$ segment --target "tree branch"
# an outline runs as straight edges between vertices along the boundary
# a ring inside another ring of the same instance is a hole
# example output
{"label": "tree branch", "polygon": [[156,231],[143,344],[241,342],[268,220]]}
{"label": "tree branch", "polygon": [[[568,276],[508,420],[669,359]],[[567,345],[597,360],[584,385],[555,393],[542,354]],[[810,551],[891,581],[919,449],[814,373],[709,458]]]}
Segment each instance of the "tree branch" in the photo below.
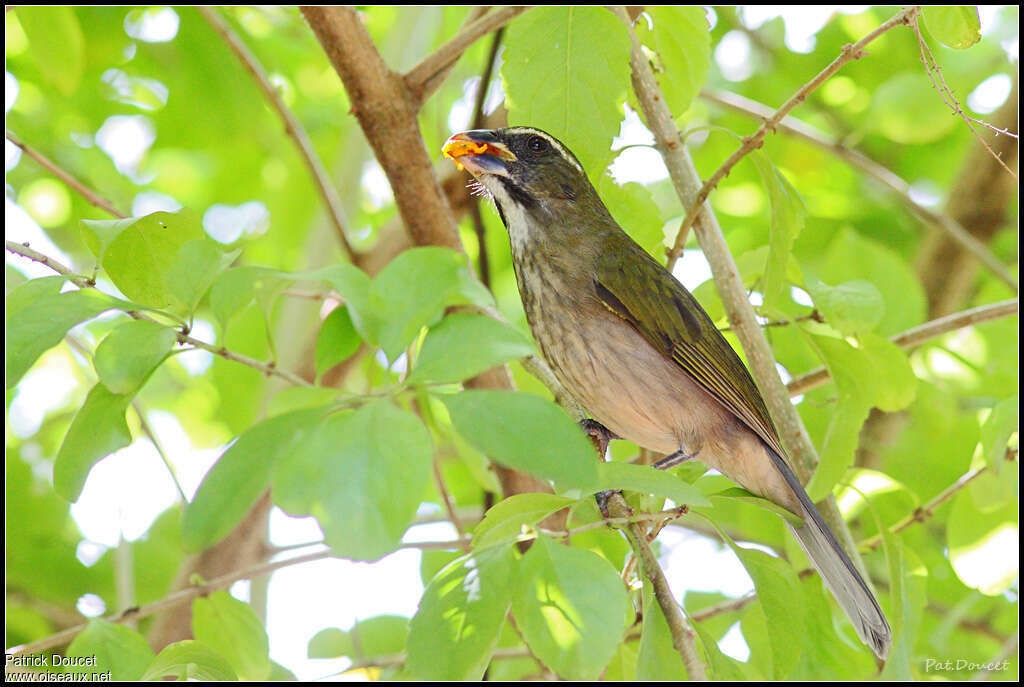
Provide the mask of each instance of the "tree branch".
{"label": "tree branch", "polygon": [[[843,47],[839,56],[823,70],[801,88],[788,100],[752,135],[744,138],[742,144],[702,186],[688,205],[686,216],[681,225],[674,244],[668,252],[667,268],[671,271],[682,252],[689,230],[697,220],[700,212],[710,193],[741,159],[754,150],[762,146],[764,139],[790,111],[803,102],[810,93],[821,85],[847,63],[865,56],[863,48],[878,37],[896,26],[910,24],[919,11],[920,7],[914,6],[902,10],[889,20],[854,44],[848,44]],[[678,137],[671,140],[675,143]]]}
{"label": "tree branch", "polygon": [[525,10],[526,7],[507,6],[493,10],[468,25],[452,38],[411,69],[404,77],[405,84],[418,106],[424,102],[442,81],[437,76],[443,72],[445,68],[455,63],[467,48],[483,36],[502,27]]}
{"label": "tree branch", "polygon": [[11,132],[6,130],[6,138],[19,148],[27,155],[77,192],[88,202],[114,216],[122,219],[128,216],[116,208],[113,203],[86,186],[71,174],[30,146],[24,143]]}
{"label": "tree branch", "polygon": [[[889,341],[903,348],[912,348],[954,330],[1017,314],[1019,307],[1019,298],[1008,299],[1008,300],[982,306],[933,320],[891,337]],[[827,382],[831,376],[827,368],[821,367],[792,379],[786,387],[791,396],[802,394]]]}
{"label": "tree branch", "polygon": [[315,184],[325,203],[340,244],[350,263],[355,264],[357,260],[356,254],[348,241],[345,217],[341,201],[305,129],[284,102],[257,58],[217,11],[211,7],[197,6],[199,12],[224,41],[254,79],[267,100],[284,124],[286,134],[294,143],[309,170]]}
{"label": "tree branch", "polygon": [[[926,224],[940,229],[986,266],[1000,279],[1015,291],[1019,290],[1018,280],[984,243],[980,241],[951,216],[947,213],[937,211],[923,205],[915,200],[910,192],[910,185],[890,170],[859,152],[847,147],[839,141],[790,115],[777,122],[777,128],[829,152],[873,178],[895,194],[902,204]],[[734,93],[704,90],[701,97],[740,113],[767,121],[772,117],[773,111],[767,106]]]}
{"label": "tree branch", "polygon": [[[797,475],[806,483],[818,462],[815,449],[780,377],[770,348],[759,326],[734,260],[730,253],[717,220],[706,201],[696,203],[701,186],[699,177],[687,150],[679,141],[679,132],[657,84],[650,63],[623,7],[616,7],[615,11],[626,25],[632,43],[631,58],[633,85],[647,125],[654,135],[676,191],[684,206],[691,207],[695,218],[700,215],[697,232],[701,247],[711,267],[714,280],[731,324],[744,350],[754,378],[761,392]],[[833,496],[829,497],[819,505],[823,516],[856,564],[859,560],[850,531],[837,508]],[[906,16],[905,11],[896,16]]]}
{"label": "tree branch", "polygon": [[[181,331],[177,331],[177,343],[190,345],[226,359],[248,366],[261,372],[267,377],[276,376],[298,386],[313,386],[313,384],[299,376],[279,368],[273,363],[265,363],[241,354],[233,352],[222,346],[216,346],[199,340]],[[55,272],[64,276],[81,288],[95,288],[95,283],[91,280],[77,275],[69,268],[54,259],[44,255],[26,245],[7,240],[5,244],[6,250],[44,265]],[[133,319],[142,320],[165,326],[166,324],[138,311],[125,311]]]}

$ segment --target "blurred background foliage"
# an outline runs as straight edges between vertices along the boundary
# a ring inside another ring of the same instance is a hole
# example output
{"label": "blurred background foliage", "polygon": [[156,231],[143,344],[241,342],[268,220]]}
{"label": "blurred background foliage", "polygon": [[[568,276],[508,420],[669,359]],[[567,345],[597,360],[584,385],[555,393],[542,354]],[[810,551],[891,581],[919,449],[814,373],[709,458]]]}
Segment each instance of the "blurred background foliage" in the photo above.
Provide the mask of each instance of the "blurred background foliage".
{"label": "blurred background foliage", "polygon": [[[20,7],[5,14],[7,129],[133,216],[190,208],[215,240],[244,249],[237,263],[297,272],[334,265],[346,259],[303,161],[248,73],[195,8]],[[126,506],[106,539],[89,533],[79,513],[51,487],[52,464],[71,420],[93,383],[92,364],[71,344],[50,350],[6,397],[6,647],[37,639],[101,614],[166,596],[185,557],[180,540],[181,506],[165,473],[130,471],[108,476],[110,493],[151,489],[134,478],[166,482],[149,500],[161,507],[130,523]],[[1018,396],[1017,317],[945,334],[909,354],[917,386],[911,402],[888,420],[875,410],[861,434],[855,470],[846,473],[836,492],[858,542],[907,516],[984,462],[986,422],[999,402]],[[833,285],[858,279],[872,283],[885,304],[874,333],[888,337],[938,316],[923,280],[933,233],[895,194],[838,156],[783,133],[769,136],[762,151],[802,197],[807,219],[792,251],[801,272]],[[915,599],[914,676],[925,676],[925,658],[990,660],[1016,641],[1018,583],[1016,577],[1017,463],[1006,461],[900,535],[908,557],[928,571],[923,595]],[[809,97],[794,116],[905,179],[914,200],[937,211],[949,206],[978,140],[942,103],[923,70],[917,43],[909,29],[885,35]],[[342,199],[351,244],[368,255],[402,231],[386,179],[359,130],[341,82],[296,7],[231,7],[220,11],[263,64],[286,104],[307,130]],[[189,494],[224,445],[276,409],[302,405],[281,380],[203,352],[171,356],[147,382],[139,402],[176,452],[172,462]],[[780,15],[760,23],[743,8],[715,7],[706,90],[731,92],[775,108],[850,44],[894,12],[883,7],[833,15],[803,41]],[[81,219],[111,219],[8,142],[6,152],[6,234],[88,274],[96,261],[83,241]],[[196,336],[304,375],[314,375],[317,336],[334,302],[308,297],[300,283],[272,301],[268,330],[256,302],[221,329],[204,303],[192,328]],[[927,36],[949,86],[972,115],[988,119],[1017,93],[1017,7],[989,11],[981,42],[964,51],[951,50]],[[749,287],[756,291],[764,261],[749,256],[769,243],[771,202],[756,165],[744,160],[710,197]],[[368,30],[391,68],[404,72],[458,31],[470,8],[389,6],[361,9]],[[486,37],[469,48],[421,111],[420,124],[427,150],[435,152],[452,132],[468,128],[491,41]],[[759,122],[700,97],[678,119],[701,174],[709,176]],[[632,206],[664,227],[637,239],[660,256],[659,238],[672,237],[684,212],[651,150],[630,147],[611,168],[618,181],[640,181],[650,193]],[[436,438],[446,487],[459,507],[478,512],[494,482],[480,454],[451,432]],[[504,317],[527,333],[504,231],[497,214],[482,207],[492,292]],[[777,518],[749,505],[734,503],[715,508],[715,520],[734,538],[796,556]],[[808,337],[791,326],[766,330],[777,359],[792,377],[822,364]],[[825,444],[838,398],[831,382],[802,396],[798,408],[817,447]],[[401,365],[386,368],[381,356],[363,355],[346,368],[343,388],[357,392],[384,388],[402,379]],[[721,308],[692,236],[678,274],[725,327]],[[1017,265],[1017,194],[1012,193],[996,231],[983,238],[1002,263]],[[1015,297],[1004,283],[980,268],[952,311]],[[717,640],[740,621],[753,666],[759,662],[757,618],[734,611],[704,628]],[[957,551],[974,549],[1005,527],[1013,530],[987,564],[956,566]],[[104,316],[72,330],[73,339],[90,350],[110,331],[112,318]],[[6,289],[48,272],[8,253]],[[621,559],[623,542],[613,533],[589,533],[592,543],[573,542]],[[462,243],[475,266],[481,258],[470,213],[461,220]],[[529,660],[496,663],[495,674],[511,680],[537,671]],[[788,318],[809,313],[810,300],[794,292],[779,311]],[[690,592],[684,603],[691,612],[726,598],[720,593]],[[520,389],[546,394],[544,387],[514,362],[510,368]],[[485,110],[501,118],[502,80],[491,83]],[[451,553],[423,555],[424,584]],[[619,144],[644,142],[629,114]],[[886,559],[879,551],[867,555],[868,568],[885,579]],[[801,664],[792,677],[824,677],[826,668]],[[862,675],[860,667],[834,667],[833,679]],[[381,638],[382,654],[398,652],[403,643]],[[619,441],[614,456],[630,457],[637,449]],[[432,486],[423,501],[440,509],[441,498]],[[941,673],[956,680],[978,672],[966,668]],[[128,414],[134,437],[143,437],[137,415]],[[437,154],[437,178],[452,174]],[[991,677],[1016,679],[1016,656],[1011,669]],[[873,435],[869,427],[887,422],[887,431]],[[405,623],[379,623],[404,634]]]}

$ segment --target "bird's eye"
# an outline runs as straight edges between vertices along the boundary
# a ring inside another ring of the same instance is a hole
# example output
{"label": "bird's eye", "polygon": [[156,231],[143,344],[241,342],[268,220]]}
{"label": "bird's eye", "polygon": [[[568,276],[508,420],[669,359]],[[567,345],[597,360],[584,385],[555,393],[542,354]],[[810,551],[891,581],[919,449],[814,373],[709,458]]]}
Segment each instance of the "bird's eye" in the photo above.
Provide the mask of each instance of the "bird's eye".
{"label": "bird's eye", "polygon": [[549,146],[548,140],[538,135],[532,135],[526,142],[530,151],[538,153],[547,150]]}

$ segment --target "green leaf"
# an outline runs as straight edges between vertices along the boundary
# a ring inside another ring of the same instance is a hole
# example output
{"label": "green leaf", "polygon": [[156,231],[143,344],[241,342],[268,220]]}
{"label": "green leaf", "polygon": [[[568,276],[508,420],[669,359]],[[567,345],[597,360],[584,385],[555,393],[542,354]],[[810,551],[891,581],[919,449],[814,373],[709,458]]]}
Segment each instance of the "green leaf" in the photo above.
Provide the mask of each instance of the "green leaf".
{"label": "green leaf", "polygon": [[41,355],[61,341],[71,327],[95,317],[108,310],[122,307],[121,302],[94,289],[88,289],[58,293],[62,279],[31,280],[16,287],[7,297],[6,334],[6,381],[8,389],[13,388]]}
{"label": "green leaf", "polygon": [[932,36],[946,45],[956,49],[966,49],[980,41],[981,37],[980,26],[980,17],[976,6],[924,6],[922,13],[924,22]]}
{"label": "green leaf", "polygon": [[324,281],[337,291],[344,301],[353,325],[363,339],[372,344],[379,344],[377,336],[377,324],[369,310],[368,301],[372,280],[367,274],[355,266],[345,263],[340,264],[302,275],[305,279],[315,279]]}
{"label": "green leaf", "polygon": [[144,681],[156,681],[171,677],[182,680],[219,681],[237,681],[238,677],[227,660],[213,649],[196,640],[184,640],[166,646],[157,656],[154,662],[140,679]]}
{"label": "green leaf", "polygon": [[351,638],[348,633],[338,628],[325,628],[314,635],[308,643],[307,658],[334,658],[352,655],[354,649]]}
{"label": "green leaf", "polygon": [[432,447],[430,435],[417,417],[383,400],[376,400],[351,413],[331,416],[290,446],[274,467],[273,486],[275,502],[291,514],[316,516],[325,534],[325,540],[339,556],[360,560],[374,560],[394,550],[414,517],[430,478]]}
{"label": "green leaf", "polygon": [[805,605],[803,593],[797,575],[789,563],[758,550],[739,547],[732,540],[722,533],[752,579],[769,628],[768,639],[771,649],[774,680],[784,680],[797,664],[803,645],[801,639],[805,634]]}
{"label": "green leaf", "polygon": [[210,305],[219,323],[224,328],[235,315],[255,301],[263,311],[265,321],[269,321],[270,310],[281,291],[294,281],[295,277],[281,271],[259,266],[240,266],[226,270],[217,277],[210,290]]}
{"label": "green leaf", "polygon": [[344,307],[338,307],[331,311],[322,323],[316,343],[315,354],[315,361],[316,373],[318,377],[336,365],[352,356],[359,348],[361,340],[354,326],[349,310]]}
{"label": "green leaf", "polygon": [[74,93],[81,81],[85,67],[85,39],[74,9],[60,6],[18,6],[17,18],[28,39],[38,69],[53,86],[65,97]]}
{"label": "green leaf", "polygon": [[629,61],[630,43],[626,28],[614,14],[601,7],[550,6],[536,8],[520,16],[508,27],[501,69],[510,124],[532,126],[546,131],[564,143],[577,157],[591,179],[597,179],[612,159],[611,145],[623,119],[622,103],[630,83]]}
{"label": "green leaf", "polygon": [[120,325],[104,338],[96,350],[93,363],[100,381],[111,393],[134,395],[146,381],[154,370],[166,359],[175,343],[177,335],[173,329],[145,320],[131,320]]}
{"label": "green leaf", "polygon": [[427,587],[420,602],[419,609],[409,625],[407,670],[418,679],[432,681],[482,680],[510,605],[511,583],[517,562],[511,546],[504,546],[475,552],[457,559],[440,571]]}
{"label": "green leaf", "polygon": [[91,390],[82,406],[75,415],[55,459],[53,471],[54,488],[65,500],[76,502],[92,466],[102,458],[131,443],[131,435],[125,419],[125,413],[132,396],[111,393],[103,384],[98,383]]}
{"label": "green leaf", "polygon": [[637,664],[637,679],[644,682],[663,681],[680,681],[690,679],[679,652],[674,646],[671,631],[664,613],[654,595],[652,586],[648,580],[644,578],[643,587],[643,618]]}
{"label": "green leaf", "polygon": [[868,332],[876,327],[883,317],[885,306],[880,292],[871,282],[860,280],[852,280],[835,286],[831,286],[809,275],[805,283],[816,307],[822,314],[828,323],[845,335]]}
{"label": "green leaf", "polygon": [[487,510],[482,521],[475,528],[473,534],[473,549],[479,550],[496,544],[515,540],[524,528],[529,528],[556,512],[574,503],[575,499],[546,493],[524,493],[511,496],[499,502]]}
{"label": "green leaf", "polygon": [[513,591],[512,610],[524,638],[534,654],[561,677],[572,680],[595,680],[611,659],[623,637],[629,601],[624,585],[616,571],[608,562],[594,553],[558,544],[541,535],[522,559]]}
{"label": "green leaf", "polygon": [[555,404],[545,399],[527,394],[505,391],[472,390],[441,397],[449,412],[456,430],[472,444],[495,460],[543,479],[553,480],[559,490],[577,488],[583,491],[594,491],[597,483],[597,457],[592,445],[577,425]]}
{"label": "green leaf", "polygon": [[1011,499],[1001,507],[990,510],[982,510],[976,507],[970,492],[961,492],[955,496],[946,526],[946,538],[949,560],[957,576],[964,584],[990,596],[1000,595],[1013,585],[1019,574],[1019,556],[1013,552],[1019,541],[1018,519],[1019,515],[1017,500]]}
{"label": "green leaf", "polygon": [[663,258],[664,224],[661,212],[650,191],[644,186],[635,182],[629,182],[623,185],[617,184],[609,173],[601,174],[596,186],[599,195],[613,216],[627,233],[649,253],[659,259]]}
{"label": "green leaf", "polygon": [[926,602],[925,588],[927,572],[916,556],[904,544],[900,537],[891,533],[887,528],[882,531],[891,584],[890,594],[892,610],[888,616],[892,625],[893,643],[880,677],[887,681],[910,681],[916,678],[911,666],[920,665],[915,649]]}
{"label": "green leaf", "polygon": [[89,621],[88,625],[71,643],[65,655],[71,657],[95,659],[89,667],[68,667],[67,672],[91,672],[104,673],[109,671],[113,681],[135,681],[140,679],[156,656],[143,636],[131,628],[96,618]]}
{"label": "green leaf", "polygon": [[728,500],[751,504],[780,516],[796,527],[801,527],[804,523],[802,518],[775,503],[739,487],[733,487],[716,493],[710,494],[709,498],[713,504],[720,500]]}
{"label": "green leaf", "polygon": [[186,314],[191,315],[219,275],[239,256],[240,250],[225,253],[219,244],[211,239],[205,237],[186,242],[180,248],[167,270],[168,297],[172,303],[182,308]]}
{"label": "green leaf", "polygon": [[247,681],[267,680],[271,671],[268,637],[263,625],[249,605],[232,597],[227,591],[220,590],[207,597],[194,599],[192,607],[192,629],[195,638],[215,651],[229,662],[240,680]]}
{"label": "green leaf", "polygon": [[218,541],[232,531],[268,486],[276,460],[287,452],[291,446],[309,437],[330,409],[321,407],[293,412],[268,419],[248,429],[217,461],[205,476],[192,501],[185,508],[182,524],[183,547],[188,551],[201,551]]}
{"label": "green leaf", "polygon": [[599,490],[624,489],[671,499],[678,505],[699,506],[710,506],[711,503],[700,489],[669,472],[647,466],[613,461],[598,463]]}
{"label": "green leaf", "polygon": [[884,412],[896,412],[907,408],[913,401],[916,396],[918,382],[905,351],[887,339],[871,332],[859,336],[859,350],[867,359],[867,370],[873,371],[870,403]]}
{"label": "green leaf", "polygon": [[529,338],[517,330],[490,317],[466,313],[453,313],[429,330],[413,369],[407,380],[411,384],[459,382],[506,362],[533,354],[534,348]]}
{"label": "green leaf", "polygon": [[722,652],[714,637],[708,632],[703,623],[695,622],[690,625],[698,636],[705,653],[710,671],[710,677],[716,681],[729,681],[733,682],[746,681],[753,679],[743,670],[743,664]]}
{"label": "green leaf", "polygon": [[387,356],[392,361],[407,348],[423,327],[431,325],[441,317],[445,308],[451,305],[472,302],[473,293],[468,292],[466,286],[471,281],[467,277],[469,268],[466,256],[450,249],[438,247],[421,247],[407,250],[398,255],[374,278],[367,295],[367,307],[375,320],[379,343]]}
{"label": "green leaf", "polygon": [[1007,446],[1012,434],[1018,431],[1019,423],[1019,399],[1016,395],[998,403],[992,410],[981,429],[982,454],[986,463],[997,476],[1005,459]]}
{"label": "green leaf", "polygon": [[637,34],[643,44],[657,53],[659,69],[656,74],[662,93],[673,116],[677,119],[687,111],[706,80],[710,64],[711,53],[709,25],[706,12],[702,6],[681,6],[655,5],[644,9],[652,18],[653,27],[649,28],[646,20],[641,16],[636,23]]}
{"label": "green leaf", "polygon": [[[105,238],[107,244],[99,261],[117,288],[129,299],[156,308],[166,307],[172,300],[172,290],[167,279],[172,269],[177,267],[178,253],[185,243],[205,237],[199,217],[191,211],[183,210],[176,212],[157,212],[141,217],[113,222],[107,226],[109,232]],[[97,221],[82,222],[91,230],[97,231]]]}
{"label": "green leaf", "polygon": [[769,250],[764,277],[764,307],[770,311],[779,307],[784,293],[786,270],[790,260],[793,243],[804,227],[806,211],[801,197],[785,177],[771,162],[768,157],[759,151],[756,151],[751,155],[768,193],[771,204],[771,216]]}

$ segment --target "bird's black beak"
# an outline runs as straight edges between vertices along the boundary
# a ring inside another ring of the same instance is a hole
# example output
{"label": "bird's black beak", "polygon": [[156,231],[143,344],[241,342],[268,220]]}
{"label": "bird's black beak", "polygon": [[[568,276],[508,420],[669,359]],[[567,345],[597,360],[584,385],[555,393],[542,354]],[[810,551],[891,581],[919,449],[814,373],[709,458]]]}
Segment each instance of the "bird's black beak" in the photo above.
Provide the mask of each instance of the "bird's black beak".
{"label": "bird's black beak", "polygon": [[464,168],[476,177],[487,174],[508,177],[509,174],[505,163],[518,158],[500,141],[492,130],[473,130],[453,135],[443,144],[442,151],[444,156],[454,160],[459,169]]}

